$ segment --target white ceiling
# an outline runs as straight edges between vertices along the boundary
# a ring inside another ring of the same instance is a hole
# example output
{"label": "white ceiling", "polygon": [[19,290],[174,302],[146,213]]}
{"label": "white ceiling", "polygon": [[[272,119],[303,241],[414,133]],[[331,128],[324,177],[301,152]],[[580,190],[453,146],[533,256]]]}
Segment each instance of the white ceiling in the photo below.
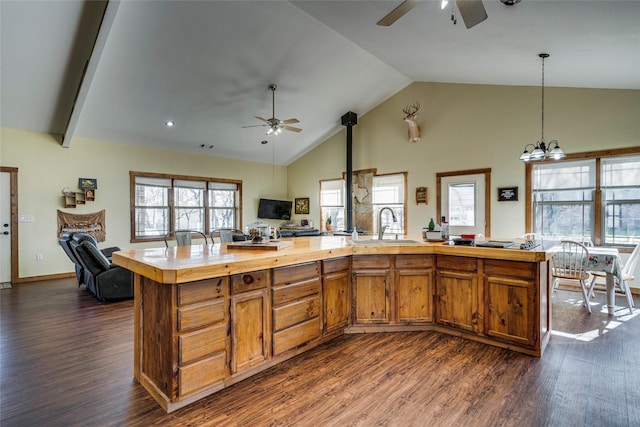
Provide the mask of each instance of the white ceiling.
{"label": "white ceiling", "polygon": [[[558,1],[524,0],[512,7],[495,0],[484,0],[489,19],[467,30],[455,8],[457,26],[450,21],[451,6],[441,12],[439,1],[424,1],[388,28],[375,24],[402,1],[112,1],[100,37],[105,43],[96,47],[74,115],[73,136],[261,162],[288,164],[342,128],[339,117],[350,110],[362,115],[414,81],[520,85],[540,85],[541,63],[537,53],[548,52],[551,56],[545,62],[545,85],[555,86],[640,90],[640,1]],[[89,56],[105,3],[92,1],[1,1],[0,125],[64,135],[85,62]],[[265,127],[243,128],[260,122],[252,116],[271,117],[270,83],[276,83],[275,112],[279,119],[298,118],[303,132],[265,137]],[[165,120],[175,120],[176,126],[170,129],[164,126]],[[65,140],[73,146],[82,142]]]}

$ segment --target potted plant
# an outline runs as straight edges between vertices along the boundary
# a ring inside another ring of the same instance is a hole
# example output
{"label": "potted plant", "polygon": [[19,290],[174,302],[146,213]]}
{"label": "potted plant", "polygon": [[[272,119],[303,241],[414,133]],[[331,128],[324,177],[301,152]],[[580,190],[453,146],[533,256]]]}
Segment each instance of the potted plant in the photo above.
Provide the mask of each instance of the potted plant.
{"label": "potted plant", "polygon": [[325,223],[326,229],[327,231],[331,231],[332,227],[332,225],[331,227],[332,221],[331,216],[329,216],[326,221],[326,225]]}

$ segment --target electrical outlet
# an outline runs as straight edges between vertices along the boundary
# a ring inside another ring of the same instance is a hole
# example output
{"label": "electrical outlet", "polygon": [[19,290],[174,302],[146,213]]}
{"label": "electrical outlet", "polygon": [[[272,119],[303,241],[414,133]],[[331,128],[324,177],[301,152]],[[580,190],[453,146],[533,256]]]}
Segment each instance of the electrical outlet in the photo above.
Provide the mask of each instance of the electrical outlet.
{"label": "electrical outlet", "polygon": [[20,215],[19,218],[19,222],[34,222],[35,220],[34,216],[32,215]]}
{"label": "electrical outlet", "polygon": [[36,256],[36,260],[38,261],[42,261],[43,259],[43,254],[41,253],[37,253]]}

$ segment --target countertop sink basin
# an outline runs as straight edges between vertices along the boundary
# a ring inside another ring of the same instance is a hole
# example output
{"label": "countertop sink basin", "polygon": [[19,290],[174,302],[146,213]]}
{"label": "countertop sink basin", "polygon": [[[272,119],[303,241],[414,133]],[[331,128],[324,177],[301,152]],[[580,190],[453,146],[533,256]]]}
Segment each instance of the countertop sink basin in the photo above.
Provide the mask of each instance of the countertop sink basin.
{"label": "countertop sink basin", "polygon": [[425,242],[409,239],[381,239],[383,240],[375,239],[368,239],[364,240],[360,239],[351,242],[354,244],[359,245],[391,245],[414,244],[422,244]]}

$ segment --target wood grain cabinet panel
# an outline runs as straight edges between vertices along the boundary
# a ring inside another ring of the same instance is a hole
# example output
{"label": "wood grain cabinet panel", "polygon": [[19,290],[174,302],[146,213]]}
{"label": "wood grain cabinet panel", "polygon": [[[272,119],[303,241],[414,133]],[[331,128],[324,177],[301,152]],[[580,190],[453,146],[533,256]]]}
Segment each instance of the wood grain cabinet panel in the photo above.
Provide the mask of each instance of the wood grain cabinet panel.
{"label": "wood grain cabinet panel", "polygon": [[536,292],[536,264],[498,260],[486,260],[484,268],[484,284],[487,294],[486,334],[502,341],[509,342],[530,347],[537,345],[537,337],[536,330],[539,322],[535,308],[537,303]]}
{"label": "wood grain cabinet panel", "polygon": [[224,295],[224,289],[227,282],[227,277],[220,277],[218,278],[210,279],[194,282],[178,285],[178,305],[182,306],[200,302],[207,301],[223,297]]}
{"label": "wood grain cabinet panel", "polygon": [[269,358],[270,337],[268,303],[268,289],[248,292],[231,297],[231,371],[235,373],[261,363]]}
{"label": "wood grain cabinet panel", "polygon": [[226,308],[224,299],[218,299],[211,302],[200,303],[191,305],[186,307],[182,307],[178,309],[178,330],[180,332],[204,326],[210,324],[223,321],[225,317]]}
{"label": "wood grain cabinet panel", "polygon": [[274,315],[273,321],[274,325],[274,332],[287,328],[296,324],[319,316],[320,312],[320,296],[317,294],[287,304],[273,309]]}
{"label": "wood grain cabinet panel", "polygon": [[324,275],[323,280],[324,316],[324,333],[328,334],[346,327],[349,325],[351,303],[350,280],[349,269],[344,271],[334,272]]}
{"label": "wood grain cabinet panel", "polygon": [[319,317],[314,318],[309,320],[295,325],[281,331],[274,333],[274,355],[278,355],[288,350],[293,349],[311,341],[315,340],[319,337],[321,328]]}
{"label": "wood grain cabinet panel", "polygon": [[273,315],[273,354],[276,356],[305,344],[319,339],[322,332],[321,308],[322,294],[321,277],[320,272],[321,266],[320,262],[312,262],[286,267],[277,268],[273,270],[273,277],[274,285],[272,289]]}
{"label": "wood grain cabinet panel", "polygon": [[179,364],[184,365],[217,352],[224,352],[226,348],[227,326],[225,322],[218,325],[193,332],[179,335]]}
{"label": "wood grain cabinet panel", "polygon": [[185,397],[198,391],[212,386],[223,381],[226,375],[226,353],[219,353],[213,356],[180,368],[178,374],[179,392],[181,397]]}
{"label": "wood grain cabinet panel", "polygon": [[472,332],[479,332],[478,293],[478,280],[476,274],[462,271],[437,271],[436,318],[436,322]]}
{"label": "wood grain cabinet panel", "polygon": [[231,276],[231,293],[236,294],[253,290],[266,288],[269,283],[269,278],[270,270],[262,270],[253,272],[238,274]]}
{"label": "wood grain cabinet panel", "polygon": [[361,271],[354,271],[352,275],[354,306],[354,323],[359,324],[382,323],[390,323],[389,281],[390,275],[389,270],[363,270]]}
{"label": "wood grain cabinet panel", "polygon": [[401,322],[433,322],[433,270],[396,270],[395,279],[397,321]]}

